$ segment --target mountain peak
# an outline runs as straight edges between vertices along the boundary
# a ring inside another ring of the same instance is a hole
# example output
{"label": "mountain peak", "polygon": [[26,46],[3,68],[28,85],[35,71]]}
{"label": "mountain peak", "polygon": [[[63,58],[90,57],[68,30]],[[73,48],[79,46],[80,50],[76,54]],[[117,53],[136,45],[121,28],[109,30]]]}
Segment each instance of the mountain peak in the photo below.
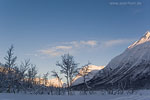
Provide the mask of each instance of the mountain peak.
{"label": "mountain peak", "polygon": [[135,42],[127,48],[129,49],[132,48],[140,44],[142,44],[148,41],[150,41],[150,32],[148,30],[139,40]]}
{"label": "mountain peak", "polygon": [[149,38],[150,36],[150,32],[148,30],[143,37]]}

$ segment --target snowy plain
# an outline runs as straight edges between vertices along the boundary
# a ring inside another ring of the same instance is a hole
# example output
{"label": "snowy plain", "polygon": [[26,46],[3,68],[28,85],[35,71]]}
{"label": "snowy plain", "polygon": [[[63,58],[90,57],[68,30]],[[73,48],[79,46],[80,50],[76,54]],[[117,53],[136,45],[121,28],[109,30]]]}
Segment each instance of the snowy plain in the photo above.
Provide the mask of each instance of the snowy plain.
{"label": "snowy plain", "polygon": [[42,95],[26,94],[16,94],[10,93],[12,94],[4,93],[0,93],[0,100],[150,100],[150,90],[141,90],[143,91],[139,91],[133,94],[129,94],[115,95],[106,94],[102,95],[103,94],[86,95],[74,95],[70,96],[64,95],[59,96],[57,95],[45,95],[47,94]]}

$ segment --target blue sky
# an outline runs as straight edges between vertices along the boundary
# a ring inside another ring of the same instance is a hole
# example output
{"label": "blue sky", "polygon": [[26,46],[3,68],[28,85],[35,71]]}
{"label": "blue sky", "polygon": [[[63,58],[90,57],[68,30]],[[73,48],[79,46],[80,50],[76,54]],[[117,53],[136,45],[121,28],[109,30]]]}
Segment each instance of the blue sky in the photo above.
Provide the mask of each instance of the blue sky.
{"label": "blue sky", "polygon": [[95,65],[106,65],[114,57],[122,52],[132,43],[139,38],[148,30],[150,30],[150,12],[149,14],[150,6],[149,7],[150,0],[0,0],[0,62],[4,63],[3,57],[5,56],[7,50],[12,43],[15,47],[15,53],[18,57],[18,62],[30,58],[32,63],[36,64],[39,70],[39,73],[45,73],[54,69],[58,69],[55,65],[56,61],[60,60],[60,55],[65,53],[69,53],[73,55],[78,63],[82,66],[89,61]]}

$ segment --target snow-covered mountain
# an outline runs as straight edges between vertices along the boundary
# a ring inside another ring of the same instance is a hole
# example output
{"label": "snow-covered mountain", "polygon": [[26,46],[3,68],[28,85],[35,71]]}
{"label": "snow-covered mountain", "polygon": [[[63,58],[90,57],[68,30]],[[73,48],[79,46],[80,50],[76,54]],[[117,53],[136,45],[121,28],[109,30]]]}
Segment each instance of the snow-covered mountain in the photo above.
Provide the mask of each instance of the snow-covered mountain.
{"label": "snow-covered mountain", "polygon": [[[131,45],[121,54],[112,59],[104,69],[99,72],[91,82],[92,86],[93,84],[96,88],[96,86],[100,86],[103,84],[115,84],[123,81],[125,82],[129,82],[130,80],[130,84],[139,85],[141,86],[144,85],[144,82],[148,82],[149,81],[145,81],[150,78],[150,32],[148,31],[137,41]],[[103,72],[107,71],[107,75]]]}
{"label": "snow-covered mountain", "polygon": [[143,36],[137,41],[128,47],[123,53],[111,60],[111,62],[106,66],[113,69],[120,67],[118,66],[126,66],[127,62],[128,64],[132,64],[132,66],[134,66],[140,63],[144,60],[149,61],[150,59],[150,32],[146,32],[144,36]]}
{"label": "snow-covered mountain", "polygon": [[[95,75],[96,74],[98,73],[96,72],[100,72],[98,71],[104,68],[104,66],[100,66],[90,65],[88,66],[83,67],[85,68],[80,69],[79,73],[74,79],[72,85],[73,86],[84,83],[84,78],[83,77],[85,73],[85,81],[88,81],[92,79]],[[87,67],[88,67],[88,68],[87,69]]]}
{"label": "snow-covered mountain", "polygon": [[[38,79],[40,78],[35,78],[34,81],[38,83],[41,84],[48,86],[59,87],[63,87],[64,86],[64,82],[61,80],[60,80],[57,78],[50,79],[46,81],[46,83],[45,85],[45,80],[42,78]],[[40,82],[41,83],[39,83],[39,82]]]}
{"label": "snow-covered mountain", "polygon": [[59,80],[58,78],[55,78],[48,80],[49,86],[58,87],[63,87],[63,83],[64,84],[62,80]]}

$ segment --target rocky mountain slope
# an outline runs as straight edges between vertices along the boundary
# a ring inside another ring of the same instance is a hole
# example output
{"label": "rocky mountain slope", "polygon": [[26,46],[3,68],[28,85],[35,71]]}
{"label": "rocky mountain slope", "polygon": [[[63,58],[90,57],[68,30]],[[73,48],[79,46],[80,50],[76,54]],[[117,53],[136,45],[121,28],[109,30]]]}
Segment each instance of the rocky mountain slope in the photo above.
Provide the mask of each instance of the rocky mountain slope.
{"label": "rocky mountain slope", "polygon": [[[140,39],[131,45],[121,54],[112,59],[107,66],[96,75],[95,76],[89,83],[92,87],[106,87],[111,85],[115,87],[120,86],[119,84],[123,84],[125,88],[136,88],[149,87],[150,80],[150,32],[146,32]],[[147,86],[148,84],[149,86]]]}

